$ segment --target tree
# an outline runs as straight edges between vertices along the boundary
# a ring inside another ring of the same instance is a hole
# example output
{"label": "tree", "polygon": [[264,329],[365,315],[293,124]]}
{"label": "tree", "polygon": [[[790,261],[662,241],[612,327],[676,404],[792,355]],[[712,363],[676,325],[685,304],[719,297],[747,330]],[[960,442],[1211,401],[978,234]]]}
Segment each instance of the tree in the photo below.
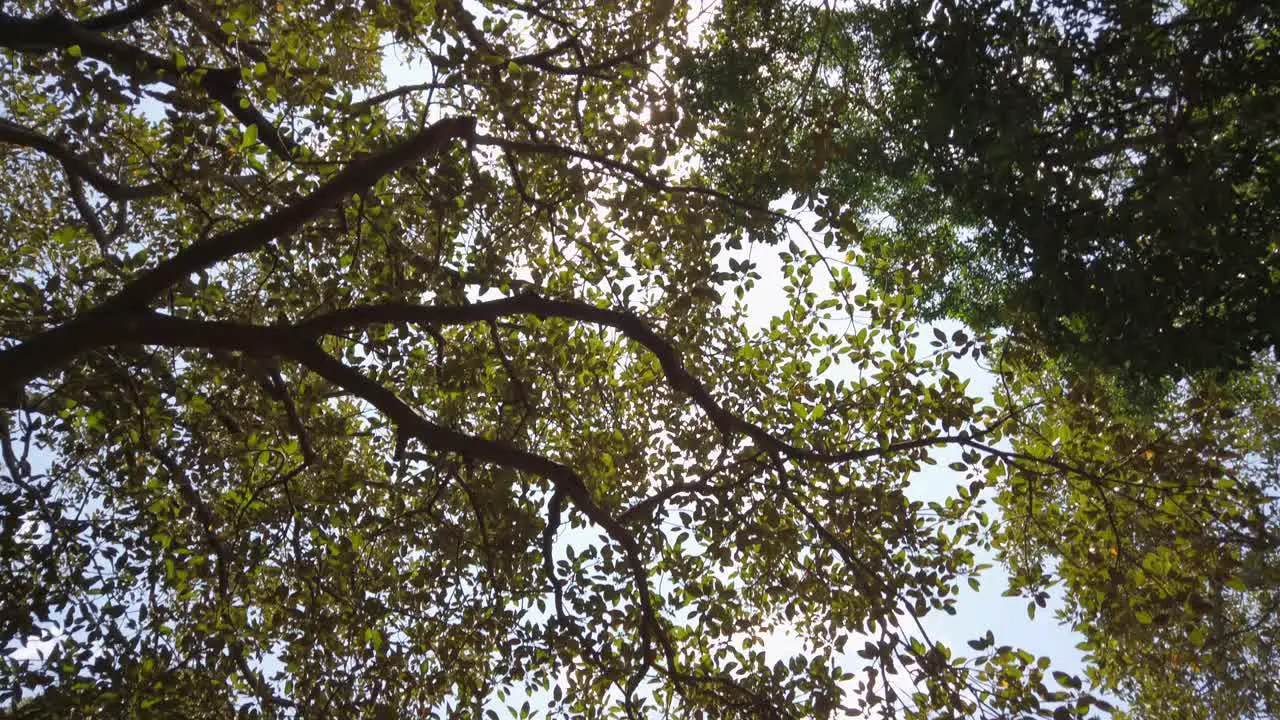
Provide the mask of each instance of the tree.
{"label": "tree", "polygon": [[[994,539],[1013,575],[1010,593],[1027,595],[1032,614],[1055,592],[1067,603],[1062,618],[1087,636],[1089,680],[1127,700],[1134,717],[1274,717],[1277,693],[1274,647],[1276,500],[1274,363],[1254,351],[1274,344],[1269,317],[1260,310],[1275,296],[1268,197],[1275,193],[1273,52],[1274,11],[1252,4],[1189,3],[1152,12],[1132,5],[968,3],[832,5],[734,3],[680,68],[691,105],[727,128],[708,153],[712,175],[766,200],[791,190],[830,226],[829,238],[856,251],[860,266],[881,289],[918,296],[928,317],[951,316],[1008,333],[996,352],[1006,408],[1024,408],[1006,428],[1013,451],[992,446],[1000,464],[989,481],[1004,519]],[[1256,368],[1229,378],[1219,372],[1250,365]]]}
{"label": "tree", "polygon": [[1011,589],[1034,596],[1056,584],[1064,588],[1065,616],[1086,636],[1090,680],[1129,699],[1133,716],[1156,718],[1272,718],[1280,707],[1280,666],[1275,635],[1280,599],[1277,553],[1280,524],[1280,440],[1274,431],[1280,416],[1276,363],[1260,357],[1256,372],[1226,381],[1203,377],[1183,384],[1157,406],[1134,409],[1110,380],[1068,372],[1025,348],[1005,354],[1004,390],[1010,402],[1035,403],[1022,418],[1005,459],[1010,472],[999,492],[1004,521],[995,543],[1012,574]]}
{"label": "tree", "polygon": [[[954,611],[960,584],[978,577],[991,529],[980,491],[1007,463],[996,445],[1026,410],[981,407],[949,364],[987,347],[965,333],[919,341],[911,298],[855,288],[852,272],[819,241],[785,250],[779,317],[763,330],[748,325],[741,293],[761,277],[748,251],[764,251],[798,223],[735,187],[716,188],[703,168],[721,137],[678,100],[672,69],[690,50],[683,4],[436,2],[279,4],[142,0],[128,5],[24,3],[0,17],[4,255],[0,289],[3,497],[0,639],[12,650],[39,637],[49,648],[38,663],[7,655],[1,699],[11,715],[33,717],[483,717],[528,699],[552,716],[825,717],[845,709],[906,717],[1063,716],[1108,707],[1044,658],[979,637],[964,654],[929,639],[920,618]],[[961,449],[955,496],[930,506],[909,497],[909,480],[941,445]],[[765,656],[760,635],[779,628],[797,634],[805,650],[778,663]],[[390,51],[423,77],[387,88],[382,64]]]}
{"label": "tree", "polygon": [[[1274,139],[1280,125],[1276,10],[1272,4],[1251,2],[1013,2],[981,0],[936,3],[907,0],[836,7],[806,3],[731,4],[716,42],[686,65],[692,93],[710,113],[727,101],[727,126],[741,129],[776,120],[773,155],[728,154],[724,175],[757,177],[762,188],[802,176],[818,209],[854,227],[876,221],[862,232],[863,268],[884,289],[922,292],[932,315],[958,317],[980,328],[1004,327],[1039,337],[1054,355],[1143,384],[1213,370],[1237,370],[1276,345],[1277,252],[1274,234],[1280,197],[1280,157]],[[773,57],[765,36],[789,49]]]}

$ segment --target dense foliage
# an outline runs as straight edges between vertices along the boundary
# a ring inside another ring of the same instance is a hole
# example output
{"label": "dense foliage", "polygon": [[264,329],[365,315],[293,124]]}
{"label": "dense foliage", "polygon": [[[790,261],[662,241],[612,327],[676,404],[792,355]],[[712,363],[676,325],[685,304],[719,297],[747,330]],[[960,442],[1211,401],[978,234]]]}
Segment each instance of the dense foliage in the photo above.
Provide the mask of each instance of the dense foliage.
{"label": "dense foliage", "polygon": [[[883,4],[730,3],[718,45],[696,52],[684,71],[704,112],[726,117],[725,176],[754,179],[765,192],[800,186],[836,219],[851,214],[864,223],[864,268],[882,287],[924,293],[931,314],[957,316],[979,327],[1012,327],[1039,338],[1055,355],[1140,382],[1210,370],[1235,370],[1277,344],[1278,326],[1272,308],[1280,297],[1280,250],[1273,230],[1280,222],[1280,18],[1273,2],[1127,2],[960,0],[954,3],[899,0]],[[731,148],[763,126],[773,131],[757,141],[783,160],[771,166]]]}
{"label": "dense foliage", "polygon": [[829,227],[829,242],[853,249],[860,267],[880,289],[917,297],[924,317],[952,316],[1005,333],[996,364],[1002,405],[1025,408],[1007,428],[1013,449],[997,448],[1013,470],[995,481],[1004,523],[994,539],[1013,575],[1011,590],[1038,599],[1062,593],[1066,620],[1087,637],[1090,680],[1126,698],[1141,717],[1274,717],[1278,691],[1272,633],[1276,623],[1276,371],[1266,351],[1273,347],[1276,264],[1277,65],[1275,9],[1260,3],[730,3],[707,44],[689,51],[679,69],[688,102],[723,128],[704,153],[713,176],[749,196],[769,198],[791,191]]}
{"label": "dense foliage", "polygon": [[[1256,372],[1225,381],[1202,378],[1183,384],[1153,407],[1133,408],[1110,380],[1071,373],[1021,348],[1005,353],[1002,392],[1030,407],[1013,433],[1008,455],[1012,472],[1002,480],[997,500],[1005,519],[995,541],[1012,573],[1011,588],[1032,596],[1060,585],[1066,605],[1063,615],[1085,636],[1089,679],[1129,699],[1134,716],[1146,718],[1272,718],[1280,707],[1280,660],[1276,632],[1280,625],[1280,435],[1280,370],[1274,362],[1259,358]],[[1052,471],[1021,458],[1055,458]]]}
{"label": "dense foliage", "polygon": [[[994,356],[987,338],[916,329],[921,293],[862,288],[851,265],[876,241],[856,209],[819,193],[823,163],[778,174],[774,154],[805,130],[808,102],[849,109],[858,99],[819,84],[746,138],[743,105],[689,93],[692,62],[747,62],[721,51],[733,15],[671,3],[250,2],[139,0],[133,4],[29,1],[6,5],[0,17],[0,465],[0,704],[15,717],[956,717],[1078,717],[1111,709],[1100,696],[1115,693],[1154,713],[1155,676],[1181,646],[1196,682],[1248,665],[1241,687],[1206,693],[1219,717],[1270,711],[1264,625],[1274,614],[1273,475],[1262,472],[1249,428],[1273,422],[1272,386],[1206,385],[1203,413],[1180,403],[1156,423],[1083,391],[1035,352],[1001,356],[1006,385],[989,406],[973,395],[952,364]],[[1052,582],[1068,587],[1068,609],[1093,646],[1082,679],[988,633],[958,648],[934,641],[923,619],[956,613],[963,586],[978,584],[992,551],[1014,570],[1012,589],[1042,607]],[[837,36],[785,12],[740,36],[762,58],[801,66],[812,42],[833,47]],[[950,496],[926,504],[911,485],[940,448],[953,452]],[[1108,532],[1088,494],[1102,483],[1153,485],[1106,506],[1126,521]],[[819,210],[817,228],[768,206],[789,191]],[[796,651],[765,653],[763,637],[781,632],[797,639]],[[890,175],[842,176],[883,193]],[[1168,630],[1168,647],[1142,648],[1141,636]],[[1215,624],[1201,631],[1191,610],[1206,605]],[[987,513],[993,494],[1006,505],[1007,524]],[[758,323],[760,287],[776,306]],[[763,85],[737,96],[775,102]],[[1054,526],[1080,528],[1055,547]],[[763,257],[781,264],[765,283]],[[1095,433],[1081,419],[1114,420]]]}

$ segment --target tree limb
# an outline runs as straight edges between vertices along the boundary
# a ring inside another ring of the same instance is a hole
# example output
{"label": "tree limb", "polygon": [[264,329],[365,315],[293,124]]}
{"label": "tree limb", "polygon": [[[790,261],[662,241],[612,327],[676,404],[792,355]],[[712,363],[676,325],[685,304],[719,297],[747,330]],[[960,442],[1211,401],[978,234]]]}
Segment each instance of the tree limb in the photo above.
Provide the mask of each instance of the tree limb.
{"label": "tree limb", "polygon": [[180,68],[174,60],[156,55],[136,46],[108,38],[59,13],[50,13],[33,20],[0,13],[0,46],[24,52],[41,52],[77,46],[83,55],[103,62],[122,75],[147,83],[176,81],[179,77],[202,73],[199,85],[243,124],[257,127],[259,139],[284,161],[292,160],[298,145],[289,138],[256,107],[239,89],[240,73],[239,69],[198,67]]}
{"label": "tree limb", "polygon": [[146,198],[166,194],[169,190],[157,184],[133,186],[123,184],[106,176],[87,160],[56,141],[38,132],[0,117],[0,141],[37,150],[61,162],[64,168],[70,173],[80,177],[104,195],[116,201]]}
{"label": "tree limb", "polygon": [[193,273],[240,254],[259,249],[274,240],[292,233],[345,198],[369,188],[387,175],[441,152],[452,140],[471,137],[476,121],[468,117],[444,119],[377,153],[354,160],[318,188],[261,219],[198,241],[140,276],[101,306],[105,310],[118,310],[143,306],[169,287]]}
{"label": "tree limb", "polygon": [[777,219],[789,222],[795,222],[789,215],[742,199],[721,191],[706,187],[671,183],[650,173],[635,165],[599,154],[579,150],[559,144],[513,140],[478,134],[475,138],[475,145],[497,147],[509,152],[520,152],[541,154],[581,160],[603,167],[629,177],[651,190],[710,197],[747,211],[772,216]]}

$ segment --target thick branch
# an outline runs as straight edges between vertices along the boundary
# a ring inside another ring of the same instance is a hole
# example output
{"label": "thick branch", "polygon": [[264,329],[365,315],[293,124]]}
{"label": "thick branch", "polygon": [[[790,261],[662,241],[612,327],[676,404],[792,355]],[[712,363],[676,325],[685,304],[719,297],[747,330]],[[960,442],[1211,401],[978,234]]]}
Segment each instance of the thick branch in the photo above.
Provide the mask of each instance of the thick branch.
{"label": "thick branch", "polygon": [[[139,311],[163,291],[194,273],[235,256],[261,248],[277,238],[288,235],[347,196],[365,190],[385,176],[443,150],[452,139],[470,137],[475,121],[467,117],[442,120],[390,148],[353,162],[319,188],[264,218],[196,242],[176,255],[145,272],[104,303],[59,326],[43,332],[11,348],[0,351],[0,395],[16,389],[30,381],[70,362],[73,358],[94,347],[127,342],[145,325],[155,331],[157,318]],[[147,340],[156,344],[165,344],[163,340]],[[217,347],[199,342],[200,347]]]}
{"label": "thick branch", "polygon": [[[290,342],[307,342],[351,328],[379,324],[458,325],[492,321],[505,317],[525,315],[561,318],[610,327],[647,349],[658,361],[671,388],[690,397],[723,434],[740,434],[749,437],[763,450],[780,452],[793,460],[827,463],[843,463],[939,445],[965,443],[981,437],[994,428],[948,435],[937,435],[890,443],[886,445],[835,452],[800,447],[775,436],[762,427],[730,411],[713,398],[703,383],[685,368],[675,347],[635,314],[574,301],[525,294],[472,304],[428,306],[398,303],[357,306],[324,314],[290,327],[273,328],[187,320],[154,314],[125,315],[116,323],[82,319],[56,328],[0,354],[0,387],[15,388],[90,349],[125,342],[247,350],[246,342],[258,352],[277,354]],[[182,277],[206,265],[195,265],[177,277]],[[137,306],[121,305],[122,311]],[[163,271],[165,263],[152,272]],[[236,252],[228,247],[228,257]]]}
{"label": "thick branch", "polygon": [[104,309],[117,310],[143,306],[166,289],[191,274],[238,255],[256,250],[279,238],[288,235],[350,195],[364,191],[385,176],[440,152],[454,139],[471,137],[476,123],[473,118],[461,117],[441,120],[406,139],[379,152],[353,161],[328,181],[310,193],[261,219],[194,243],[173,257],[140,276],[103,305]]}
{"label": "thick branch", "polygon": [[[557,496],[568,500],[620,547],[637,595],[643,645],[648,649],[654,641],[665,653],[668,665],[674,673],[677,663],[671,641],[659,619],[638,540],[620,521],[598,504],[582,478],[571,468],[507,442],[469,435],[427,420],[386,387],[324,352],[316,342],[323,336],[349,328],[382,323],[413,323],[431,326],[489,321],[511,315],[553,316],[612,327],[656,356],[671,386],[688,395],[724,430],[748,435],[772,456],[782,480],[789,478],[782,457],[828,462],[862,458],[947,442],[971,443],[970,435],[922,438],[886,446],[834,454],[798,448],[770,435],[765,430],[719,406],[697,379],[684,369],[673,346],[636,315],[577,302],[525,295],[480,303],[436,307],[399,304],[369,305],[336,311],[292,326],[269,327],[182,319],[156,313],[107,314],[92,330],[91,347],[133,343],[174,347],[197,347],[289,358],[334,385],[366,401],[395,424],[398,434],[412,437],[432,449],[542,477],[551,483]],[[856,556],[813,517],[808,516],[816,531],[856,567]],[[554,533],[558,504],[549,509],[548,531]],[[787,487],[782,487],[783,496],[807,512]],[[875,591],[874,574],[865,572],[868,592]]]}
{"label": "thick branch", "polygon": [[240,74],[237,69],[197,67],[179,68],[175,61],[154,54],[136,46],[109,38],[60,14],[52,13],[36,19],[27,19],[0,13],[0,46],[26,52],[40,52],[78,46],[82,54],[110,65],[118,73],[142,82],[173,82],[179,77],[203,72],[200,84],[212,98],[221,104],[243,124],[257,126],[259,139],[278,156],[285,160],[291,160],[298,145],[288,138],[251,103],[239,89]]}
{"label": "thick branch", "polygon": [[[646,628],[661,640],[666,638],[655,613],[639,546],[631,532],[597,504],[581,478],[571,468],[503,442],[468,435],[424,419],[387,388],[322,351],[313,341],[322,333],[305,324],[292,327],[268,327],[187,320],[154,313],[139,313],[124,315],[107,315],[91,328],[89,348],[133,343],[226,350],[290,358],[337,386],[364,399],[395,423],[399,430],[433,448],[546,478],[591,521],[605,530],[606,534],[622,547],[639,594]],[[49,334],[64,345],[76,342],[65,338],[66,325]],[[8,371],[12,355],[13,349],[0,356],[0,366]]]}

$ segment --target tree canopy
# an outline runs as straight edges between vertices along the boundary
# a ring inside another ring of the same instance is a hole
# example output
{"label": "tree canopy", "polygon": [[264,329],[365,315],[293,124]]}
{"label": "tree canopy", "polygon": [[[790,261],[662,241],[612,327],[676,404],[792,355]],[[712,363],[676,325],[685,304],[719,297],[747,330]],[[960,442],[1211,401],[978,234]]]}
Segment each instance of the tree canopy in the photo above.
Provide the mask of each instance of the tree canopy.
{"label": "tree canopy", "polygon": [[[864,268],[884,289],[923,292],[930,315],[959,317],[978,327],[1016,327],[1022,335],[1038,335],[1056,355],[1141,382],[1247,367],[1257,352],[1277,347],[1274,306],[1280,295],[1280,261],[1274,231],[1280,220],[1280,151],[1275,140],[1280,121],[1280,19],[1273,3],[1251,2],[893,1],[882,3],[731,3],[718,42],[694,52],[685,72],[704,111],[727,118],[725,177],[754,178],[765,193],[799,185],[835,218],[851,213],[863,223]],[[774,164],[732,151],[738,135],[771,123],[775,132],[755,142],[773,145]]]}
{"label": "tree canopy", "polygon": [[[11,717],[767,717],[1076,717],[1110,713],[1115,696],[1141,717],[1274,715],[1275,513],[1274,385],[1264,362],[1253,381],[1209,379],[1144,415],[1114,401],[1108,381],[1066,371],[1037,344],[1021,352],[982,333],[920,328],[929,308],[921,290],[863,283],[856,268],[879,247],[862,211],[824,189],[839,117],[861,102],[804,59],[861,37],[830,31],[844,15],[650,3],[490,2],[293,3],[141,0],[134,2],[17,2],[0,12],[0,422],[0,644],[0,706]],[[930,637],[927,621],[955,613],[996,556],[1033,615],[1057,586],[1090,654],[1081,674],[985,633],[956,648]],[[844,180],[885,198],[902,178],[873,164],[859,177],[845,158]],[[959,360],[990,362],[1003,385],[982,399],[956,369]],[[950,494],[928,503],[912,487],[943,450]],[[727,81],[754,59],[774,74],[749,87]],[[779,658],[764,651],[766,634],[790,633],[799,648]],[[779,212],[772,202],[791,193],[814,217]],[[763,324],[748,306],[765,285],[773,304]],[[776,162],[802,136],[819,156]]]}
{"label": "tree canopy", "polygon": [[[1030,407],[1011,436],[1011,473],[1000,482],[998,501],[1005,519],[994,540],[1012,575],[1010,587],[1032,596],[1059,584],[1066,604],[1064,615],[1085,638],[1088,677],[1130,699],[1136,717],[1274,717],[1280,701],[1275,631],[1279,624],[1276,491],[1280,490],[1280,443],[1275,431],[1280,413],[1276,363],[1259,358],[1257,372],[1225,381],[1202,377],[1182,385],[1157,405],[1136,411],[1112,380],[1083,377],[1021,348],[1005,354],[1004,391]],[[1054,472],[1020,459],[1054,457]]]}

